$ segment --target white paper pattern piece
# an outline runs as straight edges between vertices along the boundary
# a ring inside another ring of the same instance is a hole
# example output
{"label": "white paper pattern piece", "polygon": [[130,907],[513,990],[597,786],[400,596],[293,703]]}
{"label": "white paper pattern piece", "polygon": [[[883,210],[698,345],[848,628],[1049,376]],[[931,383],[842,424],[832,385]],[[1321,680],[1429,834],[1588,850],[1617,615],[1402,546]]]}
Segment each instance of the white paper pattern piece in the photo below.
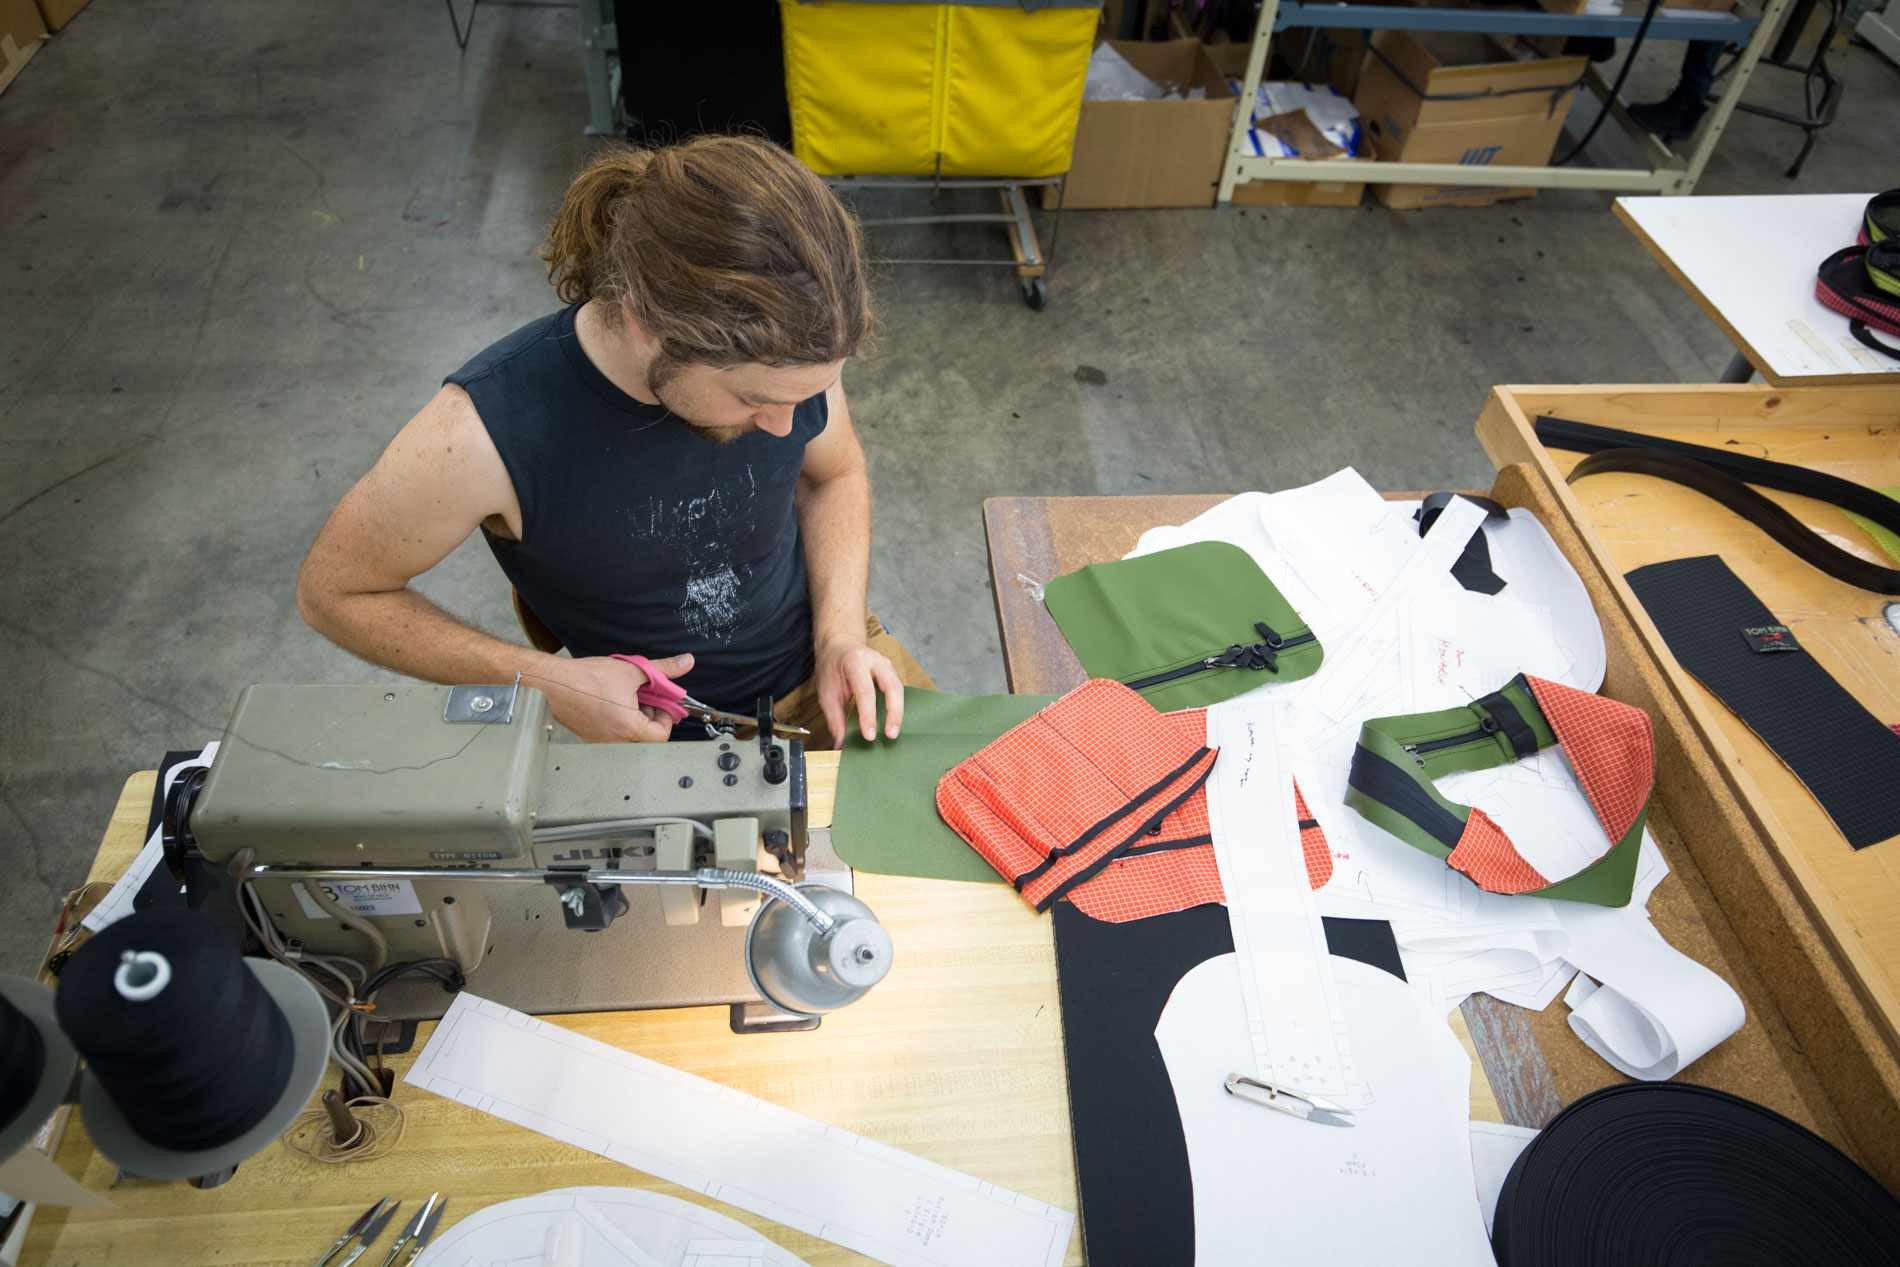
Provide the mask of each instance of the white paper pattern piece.
{"label": "white paper pattern piece", "polygon": [[898,1267],[947,1267],[976,1262],[988,1267],[1056,1267],[1064,1257],[1075,1219],[1070,1213],[701,1078],[579,1035],[466,993],[458,995],[404,1081]]}
{"label": "white paper pattern piece", "polygon": [[1535,1129],[1500,1123],[1472,1121],[1469,1128],[1473,1167],[1483,1221],[1487,1234],[1492,1233],[1499,1193],[1511,1167],[1525,1148],[1540,1133]]}
{"label": "white paper pattern piece", "polygon": [[806,1267],[803,1260],[758,1235],[749,1227],[717,1212],[666,1194],[633,1188],[577,1187],[555,1190],[486,1207],[456,1223],[430,1246],[416,1267],[457,1267],[461,1264],[516,1267]]}
{"label": "white paper pattern piece", "polygon": [[[105,896],[81,921],[83,927],[96,933],[134,912],[133,901],[154,870],[162,861],[161,828],[153,831],[128,869],[111,887]],[[176,779],[189,770],[210,767],[220,745],[214,741],[206,745],[199,757],[179,764],[167,773],[164,783],[164,793],[168,793]]]}
{"label": "white paper pattern piece", "polygon": [[1348,1103],[1362,1103],[1367,1091],[1354,1071],[1350,1037],[1339,1010],[1324,929],[1312,896],[1296,832],[1291,779],[1279,760],[1274,704],[1246,698],[1208,709],[1208,744],[1220,751],[1208,788],[1212,837],[1239,968],[1240,1000],[1253,1055],[1245,1067],[1256,1078]]}
{"label": "white paper pattern piece", "polygon": [[1468,1134],[1470,1063],[1459,1043],[1403,980],[1355,960],[1332,958],[1345,1018],[1377,1102],[1354,1112],[1350,1128],[1307,1122],[1227,1094],[1222,1081],[1249,1052],[1247,1037],[1230,1004],[1239,985],[1236,955],[1223,955],[1197,965],[1176,984],[1155,1030],[1185,1134],[1194,1203],[1195,1263],[1218,1267],[1264,1264],[1405,1264],[1409,1267],[1493,1267],[1479,1214]]}

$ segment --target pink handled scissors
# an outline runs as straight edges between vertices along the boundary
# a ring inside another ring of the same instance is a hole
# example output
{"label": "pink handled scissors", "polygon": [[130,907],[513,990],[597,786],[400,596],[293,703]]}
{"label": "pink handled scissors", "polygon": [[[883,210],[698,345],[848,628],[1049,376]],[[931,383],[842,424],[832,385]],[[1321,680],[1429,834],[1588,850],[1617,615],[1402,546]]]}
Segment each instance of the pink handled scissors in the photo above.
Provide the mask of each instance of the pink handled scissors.
{"label": "pink handled scissors", "polygon": [[[637,697],[640,704],[663,712],[677,722],[691,716],[717,727],[735,727],[756,730],[758,726],[757,718],[721,711],[694,699],[684,688],[663,675],[649,659],[641,655],[615,654],[611,658],[632,665],[646,676],[648,682],[639,689]],[[774,732],[795,738],[811,738],[811,732],[806,728],[774,722]]]}

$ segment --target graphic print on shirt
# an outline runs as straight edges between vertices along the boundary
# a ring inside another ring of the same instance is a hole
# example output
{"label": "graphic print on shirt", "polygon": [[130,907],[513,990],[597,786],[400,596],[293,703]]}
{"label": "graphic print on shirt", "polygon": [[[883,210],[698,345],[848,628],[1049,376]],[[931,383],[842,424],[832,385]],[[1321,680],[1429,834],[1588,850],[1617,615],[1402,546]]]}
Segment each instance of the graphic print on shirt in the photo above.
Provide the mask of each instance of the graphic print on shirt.
{"label": "graphic print on shirt", "polygon": [[753,573],[753,563],[736,558],[737,544],[757,532],[758,492],[756,475],[750,463],[729,483],[717,484],[704,495],[672,499],[649,498],[644,508],[646,524],[637,524],[634,535],[679,552],[685,568],[684,599],[678,610],[682,626],[692,635],[720,645],[731,642],[744,612],[744,592]]}

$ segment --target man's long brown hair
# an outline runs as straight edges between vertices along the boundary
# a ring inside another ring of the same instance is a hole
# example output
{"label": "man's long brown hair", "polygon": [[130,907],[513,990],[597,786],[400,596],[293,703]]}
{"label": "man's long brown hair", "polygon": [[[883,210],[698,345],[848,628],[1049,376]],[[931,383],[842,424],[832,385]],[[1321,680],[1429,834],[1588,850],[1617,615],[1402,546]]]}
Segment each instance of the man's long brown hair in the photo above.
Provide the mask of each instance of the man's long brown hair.
{"label": "man's long brown hair", "polygon": [[659,149],[616,145],[589,163],[571,183],[542,250],[551,281],[563,302],[599,299],[626,308],[659,344],[653,378],[662,383],[683,365],[826,364],[856,355],[871,339],[872,318],[858,224],[825,183],[789,153],[763,140],[740,136],[703,135]]}

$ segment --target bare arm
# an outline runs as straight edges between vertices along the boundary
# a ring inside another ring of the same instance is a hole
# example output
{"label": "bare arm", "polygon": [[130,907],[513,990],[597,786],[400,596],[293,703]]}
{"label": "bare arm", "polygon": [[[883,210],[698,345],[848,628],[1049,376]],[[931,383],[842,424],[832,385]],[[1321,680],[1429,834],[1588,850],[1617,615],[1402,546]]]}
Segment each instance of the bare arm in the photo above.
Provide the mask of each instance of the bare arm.
{"label": "bare arm", "polygon": [[[320,532],[299,571],[298,610],[309,624],[344,649],[385,668],[439,683],[512,682],[516,676],[548,693],[555,716],[584,738],[595,740],[664,739],[671,723],[638,707],[636,694],[646,677],[630,665],[602,658],[570,659],[545,653],[492,636],[465,623],[408,587],[410,580],[436,565],[483,522],[518,539],[521,533],[520,511],[510,479],[470,399],[461,389],[446,385],[398,434],[372,469],[344,496]],[[679,675],[690,669],[690,657],[660,664],[661,671]]]}
{"label": "bare arm", "polygon": [[877,691],[882,690],[886,701],[886,737],[897,738],[903,716],[903,687],[888,659],[867,646],[866,628],[871,522],[871,497],[867,465],[840,383],[828,393],[829,418],[825,431],[807,446],[798,489],[798,514],[810,585],[818,696],[832,734],[842,747],[846,703],[855,700],[861,734],[875,735]]}

